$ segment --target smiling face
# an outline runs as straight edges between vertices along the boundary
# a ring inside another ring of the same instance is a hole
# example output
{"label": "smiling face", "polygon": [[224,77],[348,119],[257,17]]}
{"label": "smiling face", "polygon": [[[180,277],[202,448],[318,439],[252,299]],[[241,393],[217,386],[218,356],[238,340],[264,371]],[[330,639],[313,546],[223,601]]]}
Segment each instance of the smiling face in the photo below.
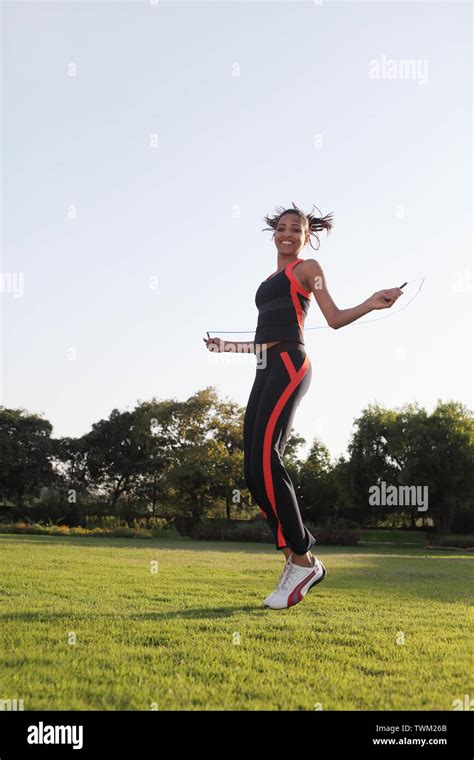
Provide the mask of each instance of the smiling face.
{"label": "smiling face", "polygon": [[274,234],[275,238],[275,243],[279,253],[298,257],[300,252],[309,240],[310,236],[309,232],[304,229],[304,222],[298,214],[287,212],[281,216]]}

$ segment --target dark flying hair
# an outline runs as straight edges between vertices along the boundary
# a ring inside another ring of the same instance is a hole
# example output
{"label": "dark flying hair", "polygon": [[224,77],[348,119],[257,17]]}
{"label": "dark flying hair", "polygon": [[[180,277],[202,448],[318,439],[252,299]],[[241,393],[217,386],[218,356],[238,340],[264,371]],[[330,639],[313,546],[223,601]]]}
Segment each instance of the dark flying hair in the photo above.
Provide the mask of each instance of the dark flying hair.
{"label": "dark flying hair", "polygon": [[[264,221],[270,226],[261,230],[272,229],[275,231],[282,216],[287,213],[297,214],[302,219],[305,230],[310,232],[310,236],[314,236],[318,242],[318,246],[315,250],[319,248],[320,241],[317,232],[326,229],[328,235],[333,226],[332,212],[323,217],[314,215],[312,209],[307,215],[292,202],[294,209],[284,209],[281,207],[277,208],[277,213],[272,216],[265,216]],[[320,215],[320,211],[313,203],[313,208],[317,209]],[[310,240],[311,247],[313,247]]]}

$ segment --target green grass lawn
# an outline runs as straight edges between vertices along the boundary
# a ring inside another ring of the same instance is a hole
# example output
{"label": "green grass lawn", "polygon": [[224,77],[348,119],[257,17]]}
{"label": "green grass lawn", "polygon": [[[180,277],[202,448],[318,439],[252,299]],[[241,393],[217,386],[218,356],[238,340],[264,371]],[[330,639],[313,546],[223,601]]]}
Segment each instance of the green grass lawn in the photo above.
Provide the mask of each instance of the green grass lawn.
{"label": "green grass lawn", "polygon": [[[1,652],[0,699],[24,699],[24,710],[153,710],[257,710],[417,710],[451,710],[453,700],[474,692],[469,677],[469,587],[472,580],[472,557],[461,551],[430,551],[418,546],[313,547],[324,562],[329,575],[296,606],[282,612],[264,608],[261,601],[274,587],[283,566],[283,557],[272,545],[214,542],[57,537],[1,534],[0,538]],[[157,573],[151,572],[151,561],[158,561]]]}

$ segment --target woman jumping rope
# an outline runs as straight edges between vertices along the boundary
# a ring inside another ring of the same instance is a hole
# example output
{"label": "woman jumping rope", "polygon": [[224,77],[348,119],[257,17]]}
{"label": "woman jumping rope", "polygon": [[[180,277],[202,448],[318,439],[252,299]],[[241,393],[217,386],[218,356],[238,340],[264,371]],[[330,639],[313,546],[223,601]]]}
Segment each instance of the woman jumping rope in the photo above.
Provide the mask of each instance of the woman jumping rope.
{"label": "woman jumping rope", "polygon": [[378,291],[357,306],[342,310],[337,307],[329,293],[322,268],[316,260],[298,258],[313,234],[319,243],[318,231],[329,231],[333,228],[332,213],[322,217],[304,213],[293,203],[293,209],[277,209],[276,215],[263,217],[273,232],[277,253],[277,269],[257,289],[255,300],[259,315],[253,342],[236,342],[215,338],[203,338],[210,351],[238,350],[256,353],[257,370],[245,413],[243,433],[244,461],[244,476],[247,487],[268,523],[274,537],[276,549],[284,552],[286,562],[276,588],[262,603],[272,609],[288,608],[302,601],[307,592],[326,577],[326,570],[322,562],[309,550],[317,541],[303,523],[293,484],[283,463],[283,456],[298,405],[310,386],[313,367],[305,350],[304,325],[312,293],[329,326],[337,330],[374,310],[390,308],[404,292],[398,287]]}

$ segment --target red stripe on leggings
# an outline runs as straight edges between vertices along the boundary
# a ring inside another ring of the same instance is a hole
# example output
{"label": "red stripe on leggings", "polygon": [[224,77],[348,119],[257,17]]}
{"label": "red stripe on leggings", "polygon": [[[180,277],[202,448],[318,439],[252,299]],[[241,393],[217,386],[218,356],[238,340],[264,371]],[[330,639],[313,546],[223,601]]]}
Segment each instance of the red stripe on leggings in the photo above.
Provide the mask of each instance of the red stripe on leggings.
{"label": "red stripe on leggings", "polygon": [[297,372],[288,352],[281,352],[280,356],[282,357],[290,377],[290,382],[279,398],[271,414],[266,427],[264,436],[263,453],[263,471],[266,493],[278,522],[277,542],[278,548],[283,548],[286,544],[281,525],[276,509],[274,489],[271,468],[271,452],[273,435],[278,418],[290,396],[297,387],[309,369],[309,359],[306,354],[303,364]]}

